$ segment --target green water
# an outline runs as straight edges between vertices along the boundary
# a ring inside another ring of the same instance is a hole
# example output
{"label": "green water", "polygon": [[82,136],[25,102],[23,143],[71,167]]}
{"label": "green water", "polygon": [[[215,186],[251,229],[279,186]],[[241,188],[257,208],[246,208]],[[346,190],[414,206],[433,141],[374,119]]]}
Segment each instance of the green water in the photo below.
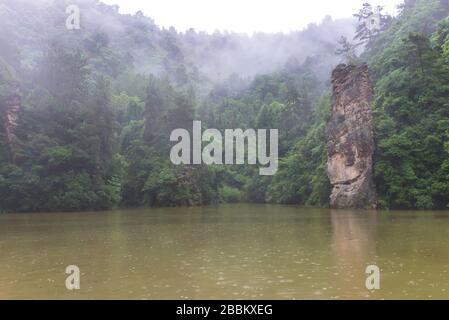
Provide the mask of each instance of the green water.
{"label": "green water", "polygon": [[[58,214],[53,213],[0,215],[0,299],[197,299],[401,299],[424,298],[449,299],[449,212],[390,212],[336,211],[285,206],[245,205],[230,205],[221,207],[126,210],[110,212]],[[381,288],[377,291],[367,291],[365,270],[368,265],[377,265],[381,270]],[[65,284],[67,265],[77,265],[81,272],[81,290],[67,291]]]}

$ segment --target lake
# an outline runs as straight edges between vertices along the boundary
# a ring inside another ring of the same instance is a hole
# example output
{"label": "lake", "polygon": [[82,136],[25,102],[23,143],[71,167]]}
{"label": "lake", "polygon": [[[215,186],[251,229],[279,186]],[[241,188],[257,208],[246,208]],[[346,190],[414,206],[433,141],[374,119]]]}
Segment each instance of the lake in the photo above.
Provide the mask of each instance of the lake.
{"label": "lake", "polygon": [[[108,212],[15,214],[0,214],[0,299],[411,299],[420,298],[449,299],[449,212],[419,211],[391,211],[387,212],[351,211],[339,211],[288,206],[238,204],[199,208],[173,208],[120,210]],[[65,268],[70,265],[79,266],[81,273],[81,290],[67,291]],[[381,270],[381,289],[370,292],[364,284],[368,276],[365,272],[368,265],[377,265]]]}

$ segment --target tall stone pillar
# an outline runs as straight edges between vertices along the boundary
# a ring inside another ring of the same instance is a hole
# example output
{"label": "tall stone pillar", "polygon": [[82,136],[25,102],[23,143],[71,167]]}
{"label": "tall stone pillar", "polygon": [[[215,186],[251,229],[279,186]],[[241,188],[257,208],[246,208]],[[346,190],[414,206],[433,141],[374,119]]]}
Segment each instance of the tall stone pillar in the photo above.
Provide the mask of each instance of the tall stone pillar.
{"label": "tall stone pillar", "polygon": [[327,126],[328,158],[327,171],[332,187],[330,203],[332,208],[339,209],[371,209],[377,207],[377,196],[373,180],[373,156],[375,147],[374,142],[372,112],[371,108],[373,93],[367,65],[357,66],[346,65],[342,64],[336,67],[332,74],[332,80],[334,99],[331,116]]}

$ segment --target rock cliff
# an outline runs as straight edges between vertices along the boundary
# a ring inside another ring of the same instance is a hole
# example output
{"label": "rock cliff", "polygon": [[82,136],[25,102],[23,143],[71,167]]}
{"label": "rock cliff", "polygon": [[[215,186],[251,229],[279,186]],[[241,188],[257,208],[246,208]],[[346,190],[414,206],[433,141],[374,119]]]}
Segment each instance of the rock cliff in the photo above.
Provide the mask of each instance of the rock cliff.
{"label": "rock cliff", "polygon": [[21,102],[20,96],[17,93],[5,99],[0,100],[0,118],[6,139],[7,144],[9,148],[9,151],[12,162],[16,161],[15,160],[14,151],[14,146],[16,139],[16,131],[18,118]]}
{"label": "rock cliff", "polygon": [[371,105],[373,93],[367,65],[357,66],[350,66],[342,64],[336,67],[332,74],[332,80],[334,99],[331,116],[327,126],[328,157],[327,170],[332,188],[330,203],[332,208],[341,209],[369,209],[377,207],[377,197],[372,177],[374,144]]}
{"label": "rock cliff", "polygon": [[8,150],[0,150],[1,154],[6,153],[14,164],[15,159],[14,152],[14,147],[16,140],[16,132],[21,102],[20,88],[19,84],[14,75],[14,71],[0,58],[0,129]]}

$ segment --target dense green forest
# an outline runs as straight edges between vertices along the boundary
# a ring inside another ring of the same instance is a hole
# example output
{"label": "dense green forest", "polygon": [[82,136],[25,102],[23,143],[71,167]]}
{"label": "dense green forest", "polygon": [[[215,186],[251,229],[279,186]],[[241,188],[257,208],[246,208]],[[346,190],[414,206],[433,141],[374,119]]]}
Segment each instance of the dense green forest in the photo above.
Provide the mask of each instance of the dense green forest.
{"label": "dense green forest", "polygon": [[407,1],[400,16],[382,36],[370,45],[366,58],[370,66],[371,76],[375,86],[375,98],[374,111],[377,151],[375,162],[376,183],[381,199],[381,206],[389,208],[411,208],[428,209],[445,208],[449,203],[449,177],[448,173],[449,139],[449,59],[449,1],[445,0]]}
{"label": "dense green forest", "polygon": [[[189,30],[183,33],[160,28],[142,14],[121,15],[116,8],[94,0],[78,0],[82,15],[81,30],[66,30],[66,1],[38,3],[28,0],[12,1],[0,0],[0,105],[14,94],[20,94],[22,100],[17,129],[17,141],[10,147],[5,136],[4,120],[0,124],[0,211],[69,211],[110,209],[119,206],[163,206],[204,205],[222,202],[252,202],[328,206],[330,188],[326,173],[327,154],[325,129],[332,101],[329,82],[331,70],[343,59],[350,63],[368,63],[375,92],[374,109],[376,141],[375,178],[382,208],[447,208],[449,198],[449,0],[407,0],[398,15],[385,19],[382,32],[370,34],[357,27],[357,19],[334,20],[327,16],[320,25],[311,25],[303,31],[285,35],[217,33],[209,34]],[[201,120],[208,128],[280,128],[280,169],[274,177],[259,176],[257,168],[249,166],[174,166],[170,161],[170,132],[177,128],[191,128],[193,120]],[[355,37],[358,47],[340,39],[351,39]]]}

